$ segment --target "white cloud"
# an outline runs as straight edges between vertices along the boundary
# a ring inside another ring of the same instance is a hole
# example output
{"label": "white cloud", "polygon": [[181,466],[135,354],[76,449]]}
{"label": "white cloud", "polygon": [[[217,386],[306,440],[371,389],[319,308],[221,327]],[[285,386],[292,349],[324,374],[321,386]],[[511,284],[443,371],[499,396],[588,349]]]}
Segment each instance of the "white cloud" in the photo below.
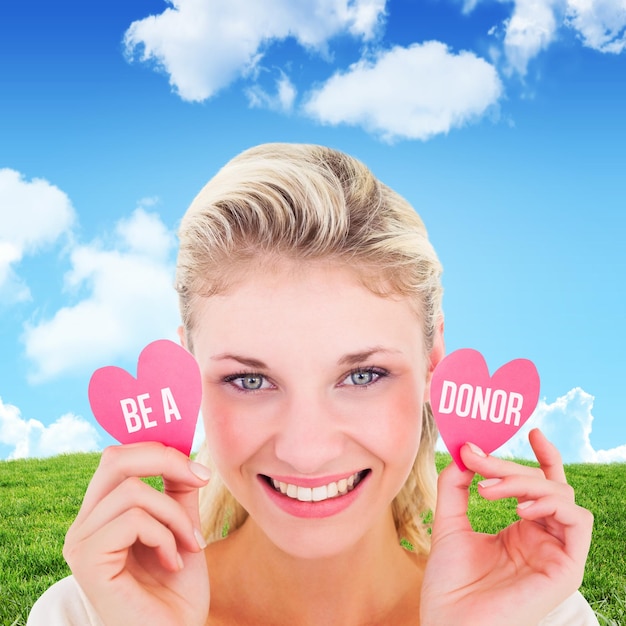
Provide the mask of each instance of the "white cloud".
{"label": "white cloud", "polygon": [[[626,50],[626,0],[512,0],[513,9],[511,17],[504,22],[504,52],[509,71],[513,70],[523,76],[527,72],[528,63],[541,52],[546,49],[558,38],[560,29],[568,27],[576,31],[584,45],[601,52],[618,54]],[[465,0],[463,8],[464,12],[471,12],[480,0]],[[498,35],[500,29],[495,27],[490,30],[490,35]]]}
{"label": "white cloud", "polygon": [[477,5],[479,1],[480,0],[463,0],[462,13],[465,14],[469,14]]}
{"label": "white cloud", "polygon": [[57,187],[42,179],[35,178],[28,182],[18,171],[0,168],[0,290],[3,300],[18,301],[29,298],[29,290],[24,282],[15,272],[14,267],[28,254],[34,254],[47,245],[54,243],[61,235],[69,231],[75,219],[75,212],[67,195]]}
{"label": "white cloud", "polygon": [[138,201],[137,206],[145,209],[156,206],[160,202],[158,196],[152,196],[150,197],[146,197],[142,198]]}
{"label": "white cloud", "polygon": [[23,418],[19,409],[15,406],[3,403],[0,397],[0,445],[12,449],[6,458],[13,459],[31,457],[47,457],[62,453],[95,451],[99,449],[99,435],[95,428],[83,418],[69,413],[62,416],[47,427],[39,420]]}
{"label": "white cloud", "polygon": [[0,241],[0,295],[4,304],[10,304],[27,300],[30,298],[30,290],[22,278],[18,276],[12,266],[20,261],[22,257],[22,251],[14,244],[7,241]]}
{"label": "white cloud", "polygon": [[502,92],[502,86],[494,67],[484,60],[467,51],[453,55],[445,44],[435,41],[405,47],[400,46],[378,53],[372,61],[364,59],[353,65],[345,73],[337,73],[311,95],[305,106],[305,112],[324,123],[359,125],[387,140],[402,138],[425,140],[439,133],[447,133],[451,128],[459,127],[484,115],[498,100]]}
{"label": "white cloud", "polygon": [[365,40],[371,39],[375,34],[384,16],[385,0],[311,0],[307,2],[283,0],[168,0],[171,5],[162,13],[133,22],[126,32],[124,39],[128,58],[132,58],[140,50],[139,60],[151,61],[168,74],[170,83],[182,99],[192,101],[206,100],[257,65],[262,58],[265,50],[273,41],[293,37],[304,47],[324,53],[327,43],[332,37],[346,33]]}
{"label": "white cloud", "polygon": [[[626,462],[626,444],[606,450],[594,450],[590,440],[594,418],[592,413],[594,397],[577,386],[550,404],[540,399],[534,413],[515,436],[495,452],[496,456],[529,459],[535,459],[534,454],[528,442],[528,431],[537,427],[556,445],[566,463],[577,463],[586,462],[593,463]],[[439,440],[437,449],[444,450],[443,443]]]}
{"label": "white cloud", "polygon": [[250,106],[255,107],[261,107],[280,112],[289,112],[293,109],[293,105],[298,91],[285,73],[281,71],[279,77],[276,81],[276,95],[269,94],[258,85],[254,85],[246,91]]}
{"label": "white cloud", "polygon": [[566,15],[566,24],[575,29],[580,35],[585,46],[607,53],[620,53],[626,49],[626,0],[568,0]]}
{"label": "white cloud", "polygon": [[158,217],[139,208],[127,219],[121,220],[116,227],[116,248],[106,248],[98,241],[74,247],[70,257],[72,267],[65,277],[66,287],[71,290],[86,289],[89,295],[75,304],[59,309],[52,318],[35,324],[26,324],[24,338],[27,355],[34,367],[32,382],[38,382],[50,379],[61,374],[104,365],[109,361],[125,356],[135,356],[146,343],[161,337],[174,338],[179,319],[173,282],[174,272],[172,253],[175,246],[175,239]]}
{"label": "white cloud", "polygon": [[558,27],[555,7],[559,0],[516,0],[513,14],[506,24],[506,31],[504,41],[505,54],[508,62],[512,68],[522,75],[526,73],[528,62],[552,43]]}

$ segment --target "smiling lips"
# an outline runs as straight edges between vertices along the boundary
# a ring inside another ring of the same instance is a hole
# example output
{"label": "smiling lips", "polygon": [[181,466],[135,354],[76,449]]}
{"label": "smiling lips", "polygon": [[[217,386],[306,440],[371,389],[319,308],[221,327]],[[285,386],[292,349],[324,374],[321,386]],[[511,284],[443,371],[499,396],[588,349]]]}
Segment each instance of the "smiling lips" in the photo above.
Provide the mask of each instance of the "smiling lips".
{"label": "smiling lips", "polygon": [[364,470],[353,474],[346,478],[320,486],[312,487],[301,486],[269,478],[269,483],[273,486],[274,490],[292,499],[302,502],[321,502],[345,495],[354,489],[368,472],[368,470]]}

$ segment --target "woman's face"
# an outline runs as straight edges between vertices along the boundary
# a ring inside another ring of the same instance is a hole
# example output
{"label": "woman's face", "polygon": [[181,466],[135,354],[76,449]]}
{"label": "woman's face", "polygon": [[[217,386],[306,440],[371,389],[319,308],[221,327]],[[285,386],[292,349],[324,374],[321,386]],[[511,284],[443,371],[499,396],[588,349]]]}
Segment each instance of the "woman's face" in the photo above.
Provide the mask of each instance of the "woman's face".
{"label": "woman's face", "polygon": [[431,367],[425,356],[421,324],[407,300],[378,297],[362,286],[348,269],[319,264],[285,265],[267,272],[252,268],[244,280],[226,294],[206,299],[195,313],[194,348],[203,376],[202,410],[209,449],[226,484],[265,535],[288,554],[311,558],[333,555],[354,544],[369,531],[393,528],[390,505],[402,486],[412,466],[420,441],[422,406],[428,394],[427,381]]}

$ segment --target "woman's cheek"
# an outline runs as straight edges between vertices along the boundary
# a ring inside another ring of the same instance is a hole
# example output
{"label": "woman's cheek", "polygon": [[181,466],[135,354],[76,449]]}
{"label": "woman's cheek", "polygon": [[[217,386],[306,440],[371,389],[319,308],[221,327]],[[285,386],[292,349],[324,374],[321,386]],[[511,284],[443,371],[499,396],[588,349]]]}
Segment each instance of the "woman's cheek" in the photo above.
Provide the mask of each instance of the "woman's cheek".
{"label": "woman's cheek", "polygon": [[249,399],[239,399],[233,396],[236,392],[213,391],[205,393],[202,405],[202,412],[208,446],[213,458],[219,467],[236,465],[250,456],[260,445],[266,434],[259,427],[265,420],[254,410]]}
{"label": "woman's cheek", "polygon": [[388,394],[364,403],[358,412],[358,418],[355,422],[354,437],[359,439],[362,445],[390,465],[412,465],[419,446],[421,436],[422,408],[420,389],[412,386],[403,385]]}

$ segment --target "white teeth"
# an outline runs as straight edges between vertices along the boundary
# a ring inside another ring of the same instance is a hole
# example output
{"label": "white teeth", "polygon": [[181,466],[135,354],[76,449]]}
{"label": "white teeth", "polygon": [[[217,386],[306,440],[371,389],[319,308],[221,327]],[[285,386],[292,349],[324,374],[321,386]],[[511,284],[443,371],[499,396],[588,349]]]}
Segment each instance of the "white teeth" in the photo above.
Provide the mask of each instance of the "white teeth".
{"label": "white teeth", "polygon": [[311,488],[303,487],[297,487],[297,499],[304,502],[310,502],[311,500],[312,490]]}
{"label": "white teeth", "polygon": [[325,486],[319,486],[321,487],[316,487],[312,489],[312,498],[311,496],[312,501],[318,502],[324,500],[328,498],[328,488]]}
{"label": "white teeth", "polygon": [[312,488],[299,486],[278,481],[271,478],[271,483],[275,490],[291,498],[304,502],[319,502],[346,494],[358,485],[363,475],[360,471],[346,478],[338,480],[339,481]]}

